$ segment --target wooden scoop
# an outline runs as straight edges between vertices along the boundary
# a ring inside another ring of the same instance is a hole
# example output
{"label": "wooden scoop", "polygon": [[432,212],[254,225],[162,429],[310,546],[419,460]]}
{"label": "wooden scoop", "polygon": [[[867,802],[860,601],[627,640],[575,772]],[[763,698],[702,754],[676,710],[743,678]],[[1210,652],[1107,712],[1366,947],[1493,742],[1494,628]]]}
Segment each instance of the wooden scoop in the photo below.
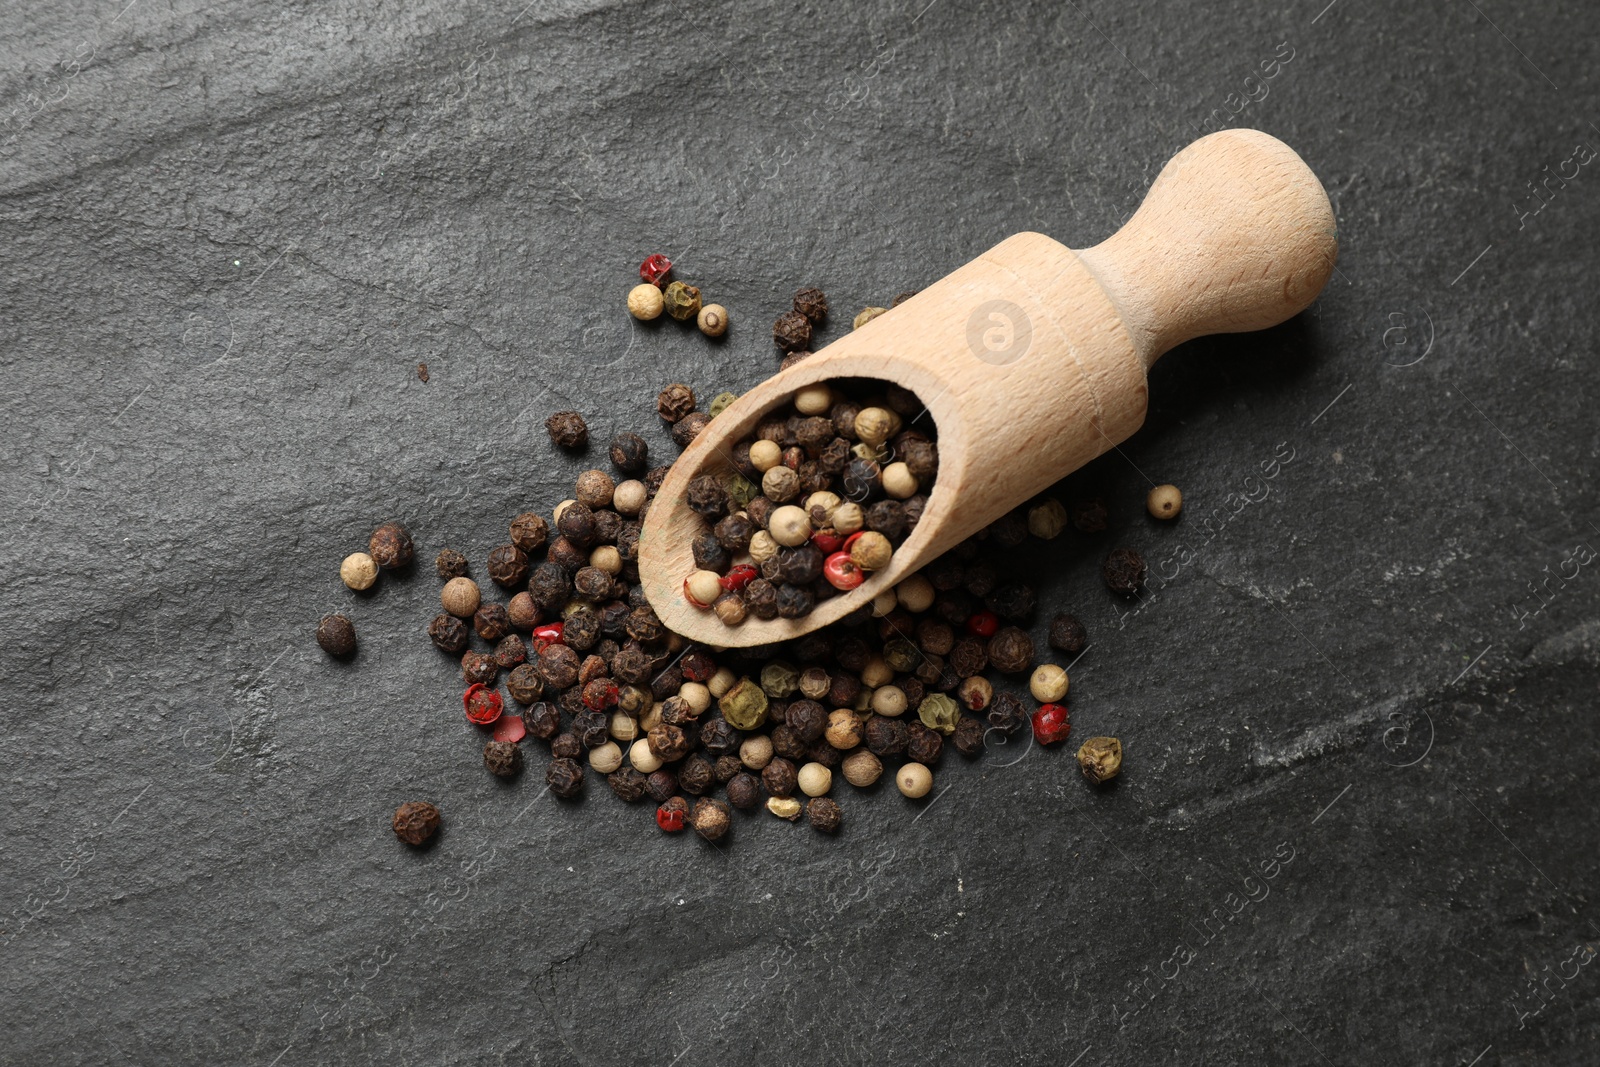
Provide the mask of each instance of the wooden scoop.
{"label": "wooden scoop", "polygon": [[[1136,214],[1113,236],[1093,248],[1075,251],[1039,233],[1022,233],[1009,238],[903,303],[751,390],[715,418],[677,461],[648,510],[639,540],[641,584],[664,625],[693,641],[727,648],[796,638],[847,614],[1136,431],[1147,413],[1147,369],[1170,348],[1201,335],[1258,330],[1279,324],[1307,307],[1324,287],[1337,259],[1337,234],[1329,200],[1319,181],[1293,150],[1267,134],[1241,129],[1210,134],[1187,146],[1164,167]],[[731,472],[730,449],[802,386],[843,378],[876,378],[910,389],[927,407],[937,430],[940,467],[924,513],[889,565],[852,592],[821,601],[804,619],[748,620],[734,628],[684,599],[682,582],[695,569],[690,542],[706,524],[684,501],[692,477]]]}

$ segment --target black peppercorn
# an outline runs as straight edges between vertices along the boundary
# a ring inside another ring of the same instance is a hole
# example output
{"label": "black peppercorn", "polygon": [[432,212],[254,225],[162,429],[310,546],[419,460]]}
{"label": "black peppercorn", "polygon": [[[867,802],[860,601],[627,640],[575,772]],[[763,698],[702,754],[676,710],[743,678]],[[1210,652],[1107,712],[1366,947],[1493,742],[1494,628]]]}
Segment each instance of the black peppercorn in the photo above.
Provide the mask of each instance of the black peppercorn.
{"label": "black peppercorn", "polygon": [[551,744],[552,755],[558,758],[577,759],[584,755],[585,749],[580,740],[573,733],[565,732],[559,734],[552,739]]}
{"label": "black peppercorn", "polygon": [[671,770],[662,767],[647,776],[646,789],[651,798],[658,803],[664,803],[674,796],[678,790],[678,782],[676,774]]}
{"label": "black peppercorn", "polygon": [[848,462],[841,476],[841,482],[844,490],[843,497],[858,504],[866,504],[881,494],[881,470],[878,464],[872,460],[856,457]]}
{"label": "black peppercorn", "polygon": [[1146,565],[1141,555],[1132,549],[1124,547],[1115,549],[1109,554],[1103,564],[1102,575],[1107,588],[1113,592],[1126,597],[1134,596],[1146,577]]}
{"label": "black peppercorn", "polygon": [[556,701],[563,713],[570,718],[574,718],[585,710],[581,697],[581,691],[576,685],[562,691],[556,696]]}
{"label": "black peppercorn", "polygon": [[327,654],[336,658],[347,658],[355,653],[357,645],[353,624],[346,616],[339,614],[330,614],[320,619],[316,632],[317,643]]}
{"label": "black peppercorn", "polygon": [[616,512],[606,509],[593,510],[594,533],[593,540],[594,544],[615,544],[625,524],[624,518]]}
{"label": "black peppercorn", "polygon": [[594,647],[601,637],[601,621],[598,613],[592,610],[579,610],[575,609],[567,617],[563,633],[563,641],[577,651],[586,651]]}
{"label": "black peppercorn", "polygon": [[801,743],[809,744],[821,737],[827,725],[827,712],[820,703],[810,699],[802,699],[790,702],[785,715],[785,729],[793,731]]}
{"label": "black peppercorn", "polygon": [[742,741],[742,734],[725,719],[718,717],[709,720],[702,725],[700,731],[700,740],[702,745],[711,756],[718,757],[736,752]]}
{"label": "black peppercorn", "polygon": [[515,701],[525,705],[532,704],[543,695],[543,682],[534,664],[523,663],[511,671],[506,683],[507,690]]}
{"label": "black peppercorn", "polygon": [[431,803],[413,801],[402,804],[395,812],[392,818],[392,829],[400,840],[413,847],[422,845],[432,838],[440,825],[441,817],[439,809]]}
{"label": "black peppercorn", "polygon": [[727,512],[727,493],[719,479],[713,475],[701,475],[691,479],[687,490],[686,501],[689,507],[709,521],[715,521]]}
{"label": "black peppercorn", "polygon": [[863,734],[866,746],[873,754],[881,757],[899,753],[905,750],[907,743],[907,734],[906,725],[897,719],[874,715],[867,721]]}
{"label": "black peppercorn", "polygon": [[776,599],[777,614],[784,618],[800,618],[810,614],[815,604],[815,596],[811,589],[795,585],[783,584],[778,587]]}
{"label": "black peppercorn", "polygon": [[796,585],[807,585],[814,582],[821,576],[825,559],[824,554],[814,541],[808,541],[802,545],[792,548],[780,548],[777,555],[780,581]]}
{"label": "black peppercorn", "polygon": [[1011,735],[1028,725],[1030,717],[1025,704],[1015,693],[1003,692],[996,695],[987,716],[989,725],[993,728],[1007,735]]}
{"label": "black peppercorn", "polygon": [[826,318],[828,311],[828,301],[822,290],[812,287],[799,289],[793,300],[793,310],[805,317],[810,323],[820,325]]}
{"label": "black peppercorn", "polygon": [[529,560],[527,555],[512,543],[492,549],[487,558],[487,570],[491,579],[503,587],[515,587],[521,585],[527,579],[529,568]]}
{"label": "black peppercorn", "polygon": [[1026,511],[1019,508],[1002,516],[988,527],[989,538],[1004,548],[1016,548],[1025,542],[1028,536],[1027,519]]}
{"label": "black peppercorn", "polygon": [[542,610],[549,613],[558,612],[572,596],[572,586],[567,571],[557,564],[548,561],[537,565],[529,582],[528,591],[535,604]]}
{"label": "black peppercorn", "polygon": [[554,703],[539,701],[534,703],[523,712],[524,725],[529,733],[542,740],[550,740],[560,734],[560,710]]}
{"label": "black peppercorn", "polygon": [[797,771],[794,764],[784,757],[774,757],[761,772],[762,783],[770,795],[780,797],[790,796],[797,787]]}
{"label": "black peppercorn", "polygon": [[839,437],[833,437],[817,454],[817,468],[823,473],[830,476],[837,475],[843,471],[852,457],[849,442]]}
{"label": "black peppercorn", "polygon": [[397,570],[410,566],[414,557],[414,547],[411,537],[404,527],[397,523],[386,523],[374,530],[369,541],[369,554],[382,570]]}
{"label": "black peppercorn", "polygon": [[696,752],[685,759],[678,771],[679,787],[685,792],[693,796],[701,796],[715,785],[715,769],[711,760]]}
{"label": "black peppercorn", "polygon": [[465,576],[468,570],[468,561],[462,553],[453,549],[445,548],[438,553],[435,563],[438,576],[442,581],[447,581],[453,578]]}
{"label": "black peppercorn", "polygon": [[985,605],[992,612],[1004,618],[1022,620],[1029,618],[1033,613],[1035,606],[1035,593],[1032,587],[1024,583],[1016,582],[1009,582],[999,586],[985,598]]}
{"label": "black peppercorn", "polygon": [[789,311],[778,317],[773,326],[773,338],[776,345],[785,352],[797,352],[809,349],[812,337],[812,321],[798,311]]}
{"label": "black peppercorn", "polygon": [[620,682],[627,685],[636,685],[645,681],[651,672],[651,659],[640,648],[622,648],[611,662],[611,674]]}
{"label": "black peppercorn", "polygon": [[971,757],[981,754],[984,748],[984,727],[979,720],[971,716],[961,716],[951,737],[955,747],[964,756]]}
{"label": "black peppercorn", "polygon": [[1026,632],[1015,626],[1009,626],[1001,629],[990,639],[987,648],[989,664],[1002,673],[1019,673],[1025,671],[1032,665],[1034,650],[1032,639]]}
{"label": "black peppercorn", "polygon": [[820,764],[831,769],[835,769],[841,764],[844,757],[843,751],[829,744],[825,737],[811,744],[802,758],[807,762],[812,762]]}
{"label": "black peppercorn", "polygon": [[647,734],[648,747],[655,756],[664,762],[674,762],[687,754],[691,747],[690,740],[680,727],[664,722],[653,729]]}
{"label": "black peppercorn", "polygon": [[943,739],[938,731],[931,729],[919,722],[911,722],[906,726],[906,755],[912,761],[931,766],[937,764],[942,753]]}
{"label": "black peppercorn", "polygon": [[854,675],[843,671],[834,671],[829,674],[830,685],[826,698],[828,705],[835,707],[853,707],[863,687],[860,679]]}
{"label": "black peppercorn", "polygon": [[581,663],[577,652],[564,644],[551,644],[538,652],[538,667],[540,675],[547,686],[557,689],[564,689],[576,684]]}
{"label": "black peppercorn", "polygon": [[548,536],[548,524],[542,516],[532,512],[526,512],[518,515],[511,523],[509,531],[512,542],[525,552],[533,552],[544,546]]}
{"label": "black peppercorn", "polygon": [[913,707],[919,705],[926,694],[926,686],[921,680],[915,677],[898,678],[896,684],[905,694],[908,706]]}
{"label": "black peppercorn", "polygon": [[632,767],[623,767],[607,776],[607,783],[616,795],[625,802],[632,803],[642,798],[646,790],[646,776]]}
{"label": "black peppercorn", "polygon": [[1073,614],[1062,613],[1055,616],[1050,625],[1048,641],[1051,646],[1070,655],[1075,655],[1082,651],[1088,641],[1084,625]]}
{"label": "black peppercorn", "polygon": [[584,775],[583,767],[575,758],[554,758],[547,767],[546,780],[552,793],[561,798],[571,798],[576,796],[582,791]]}
{"label": "black peppercorn", "polygon": [[912,441],[905,444],[899,454],[902,461],[906,463],[911,474],[917,478],[920,484],[925,486],[937,477],[939,463],[937,445],[929,441]]}
{"label": "black peppercorn", "polygon": [[841,401],[830,408],[829,417],[834,425],[835,433],[848,442],[854,442],[857,438],[855,427],[855,420],[861,409],[861,405],[850,401]]}
{"label": "black peppercorn", "polygon": [[576,411],[562,411],[551,415],[546,421],[545,425],[552,442],[563,449],[576,450],[584,448],[588,440],[588,429],[583,417]]}
{"label": "black peppercorn", "polygon": [[489,603],[481,605],[473,615],[473,628],[484,641],[498,641],[511,631],[511,625],[508,613],[502,605]]}
{"label": "black peppercorn", "polygon": [[948,662],[959,678],[966,678],[980,674],[987,668],[989,661],[989,653],[986,643],[977,638],[965,637],[955,642],[951,650]]}
{"label": "black peppercorn", "polygon": [[874,650],[866,641],[858,637],[850,636],[839,640],[835,646],[834,655],[841,668],[858,674],[864,669],[874,656]]}
{"label": "black peppercorn", "polygon": [[732,566],[732,558],[728,550],[723,547],[713,533],[707,532],[695,536],[691,543],[691,551],[697,569],[714,571],[718,573],[724,573]]}
{"label": "black peppercorn", "polygon": [[642,473],[648,467],[648,446],[646,441],[638,435],[630,432],[620,432],[613,437],[609,446],[609,456],[613,465],[625,473]]}
{"label": "black peppercorn", "polygon": [[630,613],[625,626],[627,634],[634,639],[643,643],[648,643],[660,640],[665,634],[665,628],[652,608],[646,606],[633,609]]}
{"label": "black peppercorn", "polygon": [[678,667],[674,664],[660,669],[650,680],[651,693],[655,700],[663,702],[678,692],[684,680]]}
{"label": "black peppercorn", "polygon": [[681,448],[685,448],[703,431],[710,421],[710,416],[702,412],[692,412],[672,425],[671,435],[675,444]]}
{"label": "black peppercorn", "polygon": [[559,534],[580,549],[588,547],[593,541],[595,530],[593,513],[591,509],[579,502],[572,502],[562,510],[556,524]]}
{"label": "black peppercorn", "polygon": [[986,562],[979,561],[966,566],[965,573],[964,588],[972,597],[986,597],[995,589],[999,578],[994,567]]}
{"label": "black peppercorn", "polygon": [[837,832],[842,823],[842,813],[838,804],[829,797],[813,797],[806,804],[805,813],[809,824],[817,831],[827,833]]}
{"label": "black peppercorn", "polygon": [[574,717],[572,725],[572,733],[586,749],[596,748],[609,741],[607,716],[601,711],[586,708]]}
{"label": "black peppercorn", "polygon": [[689,387],[680,383],[674,383],[662,389],[657,398],[657,411],[661,418],[670,423],[675,423],[694,411],[696,402],[695,395]]}
{"label": "black peppercorn", "polygon": [[[578,546],[563,536],[557,536],[549,544],[546,551],[546,565],[558,566],[565,576],[569,576],[588,563],[589,554],[585,549]],[[534,590],[530,580],[530,593]]]}
{"label": "black peppercorn", "polygon": [[917,645],[925,653],[930,655],[945,656],[950,655],[955,643],[954,631],[951,626],[935,619],[924,618],[917,623],[915,631]]}
{"label": "black peppercorn", "polygon": [[954,590],[947,593],[941,594],[936,598],[934,609],[937,617],[953,627],[963,627],[976,608],[976,604],[972,596],[962,590]]}
{"label": "black peppercorn", "polygon": [[610,598],[612,591],[613,580],[610,574],[595,566],[584,566],[575,573],[573,581],[575,595],[580,599],[593,603],[597,603]]}
{"label": "black peppercorn", "polygon": [[752,498],[745,507],[746,512],[757,527],[764,529],[770,525],[771,515],[778,505],[766,496],[759,495]]}
{"label": "black peppercorn", "polygon": [[727,804],[718,799],[705,797],[695,803],[690,819],[695,832],[707,841],[715,842],[725,836],[731,827],[731,813]]}
{"label": "black peppercorn", "polygon": [[895,500],[883,500],[873,504],[865,510],[864,518],[866,528],[881,533],[895,543],[902,540],[908,532],[908,525],[903,504]]}
{"label": "black peppercorn", "polygon": [[760,803],[760,783],[756,776],[746,771],[741,771],[728,781],[726,788],[728,799],[732,806],[741,810],[748,810]]}
{"label": "black peppercorn", "polygon": [[464,621],[452,615],[442,613],[433,619],[428,628],[429,637],[435,646],[446,653],[457,654],[465,650],[470,639],[470,630]]}
{"label": "black peppercorn", "polygon": [[467,685],[478,684],[492,685],[498,676],[499,668],[491,656],[472,651],[463,654],[461,661],[463,678]]}
{"label": "black peppercorn", "polygon": [[756,529],[754,522],[745,513],[733,513],[718,521],[713,530],[713,535],[720,546],[729,553],[741,552],[747,548]]}
{"label": "black peppercorn", "polygon": [[527,657],[527,647],[520,636],[512,634],[503,638],[496,646],[493,653],[494,662],[501,670],[510,671],[524,664]]}
{"label": "black peppercorn", "polygon": [[521,751],[515,743],[490,740],[485,745],[483,752],[483,760],[486,768],[497,777],[513,777],[523,770],[523,757]]}
{"label": "black peppercorn", "polygon": [[1107,507],[1102,498],[1095,497],[1075,500],[1070,509],[1070,519],[1074,527],[1081,532],[1090,534],[1102,532],[1107,529],[1109,518]]}
{"label": "black peppercorn", "polygon": [[714,762],[715,778],[718,784],[727,783],[743,771],[743,764],[739,756],[732,754],[726,754],[716,758]]}
{"label": "black peppercorn", "polygon": [[608,667],[603,657],[597,654],[591,654],[584,657],[581,661],[577,683],[578,687],[584,687],[594,680],[608,677]]}

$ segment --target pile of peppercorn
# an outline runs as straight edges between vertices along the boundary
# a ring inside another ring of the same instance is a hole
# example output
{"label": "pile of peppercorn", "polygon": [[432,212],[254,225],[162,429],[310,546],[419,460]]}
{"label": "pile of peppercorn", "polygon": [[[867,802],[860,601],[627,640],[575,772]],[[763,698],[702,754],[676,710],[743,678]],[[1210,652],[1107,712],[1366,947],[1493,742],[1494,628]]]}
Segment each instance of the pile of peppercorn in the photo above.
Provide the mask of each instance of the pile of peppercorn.
{"label": "pile of peppercorn", "polygon": [[[968,759],[982,755],[988,730],[1011,734],[1029,724],[1040,743],[1060,742],[1070,733],[1065,669],[1040,663],[1026,628],[1037,610],[1031,585],[1006,579],[998,563],[1030,536],[1056,537],[1067,523],[1067,511],[1053,499],[1013,512],[834,625],[791,642],[721,652],[691,645],[666,630],[638,586],[637,551],[640,525],[669,468],[648,466],[648,446],[637,434],[621,433],[607,450],[621,482],[604,470],[585,471],[550,520],[530,511],[511,521],[508,542],[488,552],[486,574],[508,597],[504,604],[486,601],[462,554],[446,548],[436,559],[442,611],[427,628],[435,647],[461,660],[466,718],[491,734],[482,751],[487,770],[511,777],[524,771],[523,741],[530,735],[549,746],[544,781],[561,799],[579,796],[592,771],[624,802],[654,801],[658,826],[669,833],[689,827],[713,842],[729,832],[734,811],[755,808],[832,833],[843,823],[834,776],[859,789],[873,785],[890,766],[899,791],[912,798],[928,795],[947,743]],[[663,389],[657,408],[682,447],[709,422],[686,385]],[[1120,770],[1121,747],[1103,737],[1085,745],[1079,759],[1091,781],[1104,781]],[[1071,615],[1058,615],[1050,627],[1050,645],[1069,656],[1085,648],[1085,628]],[[588,440],[581,415],[563,411],[548,422],[553,442],[568,448]],[[1025,681],[1038,706],[992,681]],[[887,392],[888,411],[904,411],[915,398]],[[760,438],[778,443],[789,431],[788,419]]]}
{"label": "pile of peppercorn", "polygon": [[[726,625],[739,626],[750,614],[762,619],[803,617],[820,601],[860,586],[868,574],[888,566],[894,553],[923,515],[938,467],[938,451],[926,410],[911,392],[885,383],[837,381],[808,386],[796,392],[791,405],[770,414],[728,454],[734,470],[723,475],[703,474],[690,481],[686,504],[705,520],[707,528],[691,545],[697,570],[684,579],[684,596],[694,607],[713,610]],[[678,410],[666,404],[664,417]]]}

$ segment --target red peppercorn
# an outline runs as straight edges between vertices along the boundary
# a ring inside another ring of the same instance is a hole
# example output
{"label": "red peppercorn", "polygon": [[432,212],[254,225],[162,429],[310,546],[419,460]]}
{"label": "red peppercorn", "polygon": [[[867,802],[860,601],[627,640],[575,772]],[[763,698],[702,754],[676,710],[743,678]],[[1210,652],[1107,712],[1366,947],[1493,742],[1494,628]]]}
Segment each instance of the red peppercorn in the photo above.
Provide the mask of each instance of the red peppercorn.
{"label": "red peppercorn", "polygon": [[846,539],[834,531],[824,529],[816,531],[812,536],[812,540],[826,556],[840,551],[843,547]]}
{"label": "red peppercorn", "polygon": [[482,683],[475,683],[465,691],[463,698],[466,717],[472,722],[478,725],[491,725],[499,719],[503,712],[503,701],[497,690],[490,688]]}
{"label": "red peppercorn", "polygon": [[545,646],[553,644],[563,644],[564,622],[551,622],[534,627],[532,634],[534,638]]}
{"label": "red peppercorn", "polygon": [[493,733],[493,741],[515,744],[524,738],[527,732],[524,720],[517,716],[502,716],[496,724]]}
{"label": "red peppercorn", "polygon": [[986,610],[975,613],[968,618],[966,625],[968,631],[978,637],[990,638],[999,630],[1000,620],[995,613]]}
{"label": "red peppercorn", "polygon": [[823,568],[823,575],[831,585],[842,591],[854,590],[864,582],[865,575],[860,566],[854,562],[849,553],[841,550],[835,552],[826,558]]}
{"label": "red peppercorn", "polygon": [[685,811],[683,805],[673,806],[665,804],[657,808],[656,819],[659,827],[666,832],[679,832],[683,830],[685,825]]}
{"label": "red peppercorn", "polygon": [[746,564],[734,566],[722,578],[720,584],[725,591],[732,592],[740,591],[752,581],[759,576],[759,570],[754,566]]}
{"label": "red peppercorn", "polygon": [[1032,718],[1032,728],[1036,739],[1042,744],[1050,744],[1064,740],[1070,733],[1069,711],[1064,705],[1049,703],[1041,706]]}
{"label": "red peppercorn", "polygon": [[640,277],[645,282],[659,287],[673,266],[672,261],[662,254],[654,254],[647,257],[640,266]]}
{"label": "red peppercorn", "polygon": [[595,710],[605,710],[615,706],[618,701],[619,691],[617,686],[608,679],[596,679],[582,689],[582,701],[585,706]]}

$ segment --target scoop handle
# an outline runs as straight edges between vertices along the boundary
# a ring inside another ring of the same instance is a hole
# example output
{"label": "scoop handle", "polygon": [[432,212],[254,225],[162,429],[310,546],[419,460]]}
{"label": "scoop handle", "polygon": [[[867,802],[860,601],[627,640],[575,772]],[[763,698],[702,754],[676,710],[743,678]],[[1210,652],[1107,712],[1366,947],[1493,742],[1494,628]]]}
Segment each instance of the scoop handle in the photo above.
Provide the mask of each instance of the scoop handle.
{"label": "scoop handle", "polygon": [[1251,331],[1277,325],[1308,307],[1329,279],[1338,255],[1336,224],[1327,194],[1307,164],[1286,144],[1258,130],[1233,129],[1204,136],[1179,152],[1162,169],[1136,213],[1119,231],[1097,246],[1077,252],[1112,300],[1147,368],[1175,345],[1202,335]]}

